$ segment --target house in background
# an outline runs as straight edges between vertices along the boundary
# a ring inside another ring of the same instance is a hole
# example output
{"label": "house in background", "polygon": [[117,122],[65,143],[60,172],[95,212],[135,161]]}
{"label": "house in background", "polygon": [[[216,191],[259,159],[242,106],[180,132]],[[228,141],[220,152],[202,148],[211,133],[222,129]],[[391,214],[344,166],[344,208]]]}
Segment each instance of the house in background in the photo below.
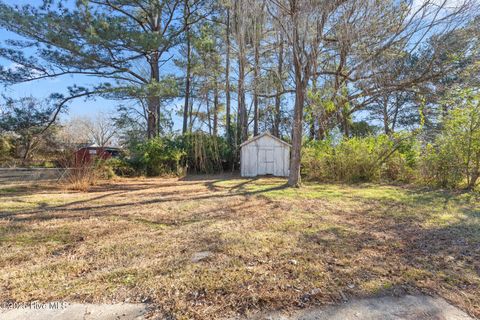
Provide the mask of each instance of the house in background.
{"label": "house in background", "polygon": [[290,151],[291,145],[284,141],[268,133],[264,133],[254,137],[240,145],[241,149],[241,161],[240,165],[242,177],[252,177],[262,175],[270,175],[283,177],[288,176],[289,172],[290,158]]}
{"label": "house in background", "polygon": [[89,145],[84,145],[79,148],[75,153],[75,164],[81,164],[88,163],[92,161],[97,159],[101,159],[105,160],[114,157],[120,157],[121,148],[106,146],[102,147],[96,144],[91,144]]}

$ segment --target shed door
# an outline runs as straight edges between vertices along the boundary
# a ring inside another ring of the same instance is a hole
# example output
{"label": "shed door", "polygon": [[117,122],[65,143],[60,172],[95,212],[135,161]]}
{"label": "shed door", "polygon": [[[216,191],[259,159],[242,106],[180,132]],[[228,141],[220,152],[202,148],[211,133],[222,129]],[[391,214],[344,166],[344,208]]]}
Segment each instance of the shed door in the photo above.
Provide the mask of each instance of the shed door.
{"label": "shed door", "polygon": [[259,150],[258,167],[258,174],[261,175],[270,174],[274,175],[274,152],[273,148],[260,148]]}

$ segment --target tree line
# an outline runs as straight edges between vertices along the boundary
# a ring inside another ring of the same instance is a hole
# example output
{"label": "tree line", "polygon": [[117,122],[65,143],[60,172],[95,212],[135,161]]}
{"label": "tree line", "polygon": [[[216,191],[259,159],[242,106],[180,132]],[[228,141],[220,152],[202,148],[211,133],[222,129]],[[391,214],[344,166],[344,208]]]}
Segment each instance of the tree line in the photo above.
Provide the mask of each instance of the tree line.
{"label": "tree line", "polygon": [[89,0],[73,2],[44,0],[42,5],[13,6],[0,1],[0,27],[19,35],[22,39],[5,41],[0,48],[0,57],[15,64],[15,68],[3,66],[0,70],[0,81],[9,85],[71,75],[89,75],[98,80],[90,86],[71,86],[66,93],[51,93],[51,124],[73,99],[101,97],[118,101],[117,123],[126,134],[136,135],[141,139],[150,139],[170,133],[173,117],[180,117],[182,135],[201,130],[214,137],[222,135],[233,149],[251,136],[267,131],[292,142],[289,185],[300,185],[300,167],[304,141],[324,141],[334,136],[350,137],[382,131],[395,143],[397,131],[406,131],[415,136],[422,127],[422,138],[431,140],[442,126],[439,116],[447,114],[456,105],[444,102],[452,87],[478,89],[480,17],[476,16],[478,1],[424,0],[220,0]]}

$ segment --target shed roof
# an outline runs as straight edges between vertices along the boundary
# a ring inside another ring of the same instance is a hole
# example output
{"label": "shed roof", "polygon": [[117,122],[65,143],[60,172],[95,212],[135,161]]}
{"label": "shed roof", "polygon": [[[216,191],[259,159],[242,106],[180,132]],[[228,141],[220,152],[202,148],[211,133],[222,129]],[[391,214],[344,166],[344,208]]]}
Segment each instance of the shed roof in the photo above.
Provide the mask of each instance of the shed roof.
{"label": "shed roof", "polygon": [[240,147],[244,147],[243,146],[255,141],[265,136],[267,136],[275,140],[288,146],[289,147],[291,147],[292,146],[288,143],[274,136],[267,132],[265,132],[257,136],[252,137],[252,138],[240,144]]}

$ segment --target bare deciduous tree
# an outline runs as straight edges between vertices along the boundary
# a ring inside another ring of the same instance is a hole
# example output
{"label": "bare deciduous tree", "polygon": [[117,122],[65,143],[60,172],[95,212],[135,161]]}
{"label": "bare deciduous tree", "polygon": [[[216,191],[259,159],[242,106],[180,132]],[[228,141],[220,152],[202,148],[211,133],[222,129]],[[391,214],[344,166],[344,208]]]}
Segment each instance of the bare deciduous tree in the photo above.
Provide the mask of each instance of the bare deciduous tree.
{"label": "bare deciduous tree", "polygon": [[79,116],[71,119],[64,125],[63,134],[62,132],[63,140],[72,144],[81,144],[92,143],[102,147],[108,146],[117,143],[117,128],[113,120],[109,116],[104,113],[99,113],[96,115],[91,117]]}

